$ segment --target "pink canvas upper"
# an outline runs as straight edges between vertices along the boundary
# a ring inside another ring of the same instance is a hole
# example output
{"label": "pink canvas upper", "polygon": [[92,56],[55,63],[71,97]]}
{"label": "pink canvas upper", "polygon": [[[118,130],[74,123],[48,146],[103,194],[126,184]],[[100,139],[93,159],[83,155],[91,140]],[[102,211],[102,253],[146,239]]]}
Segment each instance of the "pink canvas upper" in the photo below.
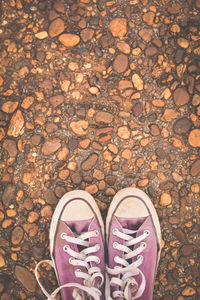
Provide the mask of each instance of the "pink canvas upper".
{"label": "pink canvas upper", "polygon": [[[112,230],[115,228],[122,232],[124,227],[125,228],[133,230],[138,230],[136,235],[133,237],[137,237],[143,234],[144,230],[150,230],[150,235],[146,237],[144,241],[147,243],[147,247],[143,251],[141,254],[144,259],[139,269],[142,271],[145,276],[146,280],[146,284],[145,289],[141,297],[136,299],[143,300],[148,300],[152,299],[153,287],[154,280],[156,269],[158,246],[157,238],[155,232],[154,226],[152,220],[150,216],[143,218],[135,218],[129,219],[113,216],[110,225],[109,234],[108,249],[109,267],[112,268],[117,265],[114,261],[114,256],[119,256],[123,258],[123,252],[113,248],[113,243],[115,242],[122,243],[122,239],[112,234]],[[141,274],[134,276],[135,279],[140,286],[141,283]],[[131,247],[135,249],[141,244],[139,243]],[[132,262],[138,258],[136,257],[132,259]],[[131,295],[133,298],[137,291]],[[116,298],[114,299],[121,300],[120,298]],[[113,291],[113,288],[110,289]]]}
{"label": "pink canvas upper", "polygon": [[[67,242],[60,237],[63,232],[70,236],[76,237],[84,232],[92,231],[97,229],[99,232],[99,236],[90,238],[89,240],[90,244],[90,247],[99,244],[100,246],[100,250],[92,254],[100,258],[100,264],[91,263],[92,266],[97,266],[101,269],[101,273],[104,275],[105,271],[104,252],[104,245],[103,240],[101,234],[101,230],[97,220],[94,216],[91,220],[65,222],[60,220],[58,221],[57,230],[55,237],[54,249],[53,254],[56,266],[57,273],[59,282],[59,286],[68,283],[79,283],[84,286],[84,279],[75,277],[75,270],[79,269],[82,271],[87,273],[86,268],[81,266],[74,266],[69,264],[69,260],[70,256],[63,249]],[[74,300],[72,294],[74,288],[62,288],[62,296],[63,300]],[[72,243],[68,243],[71,249],[78,252],[82,250],[83,247]],[[104,284],[101,289],[103,294],[100,300],[104,300]],[[98,278],[96,278],[93,286],[97,287],[98,283]]]}

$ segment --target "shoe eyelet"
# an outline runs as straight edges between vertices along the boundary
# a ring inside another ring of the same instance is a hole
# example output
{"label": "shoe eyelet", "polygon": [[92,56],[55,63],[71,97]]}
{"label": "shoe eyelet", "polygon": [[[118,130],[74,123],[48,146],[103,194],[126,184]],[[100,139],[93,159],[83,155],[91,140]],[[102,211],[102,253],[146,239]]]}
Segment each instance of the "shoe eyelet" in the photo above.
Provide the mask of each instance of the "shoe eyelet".
{"label": "shoe eyelet", "polygon": [[96,264],[100,264],[101,261],[99,257],[98,259],[97,257]]}
{"label": "shoe eyelet", "polygon": [[69,258],[69,262],[72,266],[73,264],[73,260],[75,260],[71,257]]}
{"label": "shoe eyelet", "polygon": [[68,249],[71,248],[67,245],[66,244],[63,248],[64,251],[67,252],[68,252]]}
{"label": "shoe eyelet", "polygon": [[115,262],[118,263],[116,260],[120,257],[119,256],[115,256],[114,259]]}
{"label": "shoe eyelet", "polygon": [[144,257],[142,255],[138,255],[137,258],[137,260],[141,260],[143,262]]}
{"label": "shoe eyelet", "polygon": [[147,247],[147,243],[145,242],[141,242],[140,246],[141,245],[144,249],[145,248]]}
{"label": "shoe eyelet", "polygon": [[97,230],[94,231],[96,237],[100,236],[99,235],[99,231]]}
{"label": "shoe eyelet", "polygon": [[81,269],[76,269],[75,272],[81,272]]}
{"label": "shoe eyelet", "polygon": [[117,249],[118,243],[116,242],[113,243],[113,248],[116,249]]}
{"label": "shoe eyelet", "polygon": [[81,272],[81,269],[77,269],[76,268],[75,273],[76,278],[77,276],[76,272],[77,273]]}
{"label": "shoe eyelet", "polygon": [[143,233],[147,234],[145,235],[148,236],[150,235],[150,231],[149,230],[145,230]]}
{"label": "shoe eyelet", "polygon": [[68,235],[64,232],[63,233],[62,232],[60,236],[63,240],[64,239],[66,238],[64,237]]}
{"label": "shoe eyelet", "polygon": [[118,229],[117,228],[113,228],[112,232],[114,236],[115,235],[116,235],[118,231]]}
{"label": "shoe eyelet", "polygon": [[99,251],[100,249],[100,245],[98,244],[95,245],[96,251]]}

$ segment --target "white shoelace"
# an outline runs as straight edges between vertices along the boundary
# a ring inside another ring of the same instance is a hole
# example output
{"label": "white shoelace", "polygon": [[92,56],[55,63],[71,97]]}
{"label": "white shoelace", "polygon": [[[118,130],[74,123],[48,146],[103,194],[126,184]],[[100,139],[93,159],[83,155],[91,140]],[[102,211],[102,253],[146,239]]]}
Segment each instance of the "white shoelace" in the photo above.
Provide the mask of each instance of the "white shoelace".
{"label": "white shoelace", "polygon": [[[137,234],[137,231],[127,229],[123,229],[123,232],[121,232],[117,229],[113,229],[113,234],[123,240],[121,244],[117,242],[112,243],[114,248],[125,253],[123,257],[115,256],[114,261],[119,264],[112,269],[107,266],[107,273],[113,276],[110,281],[108,275],[106,279],[106,299],[111,300],[118,297],[128,300],[137,299],[143,294],[146,284],[145,276],[139,268],[143,261],[142,251],[146,248],[147,244],[143,240],[151,233],[147,230],[145,230],[142,235],[141,235],[136,238],[130,235]],[[140,287],[134,277],[140,274],[142,279]],[[141,243],[139,247],[133,250],[128,248],[137,244],[137,243]],[[111,294],[110,287],[118,287],[116,291],[113,292],[111,298],[110,292]],[[138,259],[131,263],[127,262],[134,257]],[[136,292],[135,296],[131,298],[131,294]]]}
{"label": "white shoelace", "polygon": [[[89,241],[86,240],[99,234],[98,231],[95,230],[90,232],[86,232],[76,237],[72,237],[67,235],[66,233],[62,233],[61,236],[62,239],[66,240],[66,242],[71,243],[85,247],[82,251],[78,252],[71,249],[69,245],[64,245],[63,251],[67,252],[71,257],[69,260],[69,263],[75,266],[81,266],[87,268],[87,272],[82,272],[79,268],[75,272],[75,277],[84,279],[84,285],[76,283],[68,283],[63,285],[58,288],[51,294],[47,292],[40,282],[38,276],[38,267],[44,262],[49,264],[54,267],[53,261],[49,260],[44,260],[37,264],[35,271],[35,275],[38,283],[48,300],[55,300],[55,295],[63,288],[74,287],[73,293],[72,297],[76,300],[83,300],[83,296],[78,292],[81,291],[85,294],[91,297],[95,300],[100,300],[101,294],[99,289],[103,284],[104,280],[104,276],[103,276],[99,267],[91,267],[90,263],[94,262],[99,265],[100,259],[96,256],[91,254],[98,251],[100,246],[97,243],[95,246],[89,247]],[[100,278],[100,283],[98,283],[98,288],[94,286],[94,282],[96,278]]]}

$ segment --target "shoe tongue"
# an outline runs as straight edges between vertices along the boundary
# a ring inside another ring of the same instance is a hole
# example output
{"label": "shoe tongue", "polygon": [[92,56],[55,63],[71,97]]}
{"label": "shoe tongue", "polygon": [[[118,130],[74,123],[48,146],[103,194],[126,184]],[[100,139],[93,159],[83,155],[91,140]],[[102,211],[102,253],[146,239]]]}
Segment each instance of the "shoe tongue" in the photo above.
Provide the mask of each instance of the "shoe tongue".
{"label": "shoe tongue", "polygon": [[70,228],[73,233],[79,235],[83,233],[84,232],[88,232],[89,225],[90,225],[93,219],[94,218],[92,218],[88,220],[72,221],[65,222],[66,225]]}
{"label": "shoe tongue", "polygon": [[135,230],[139,230],[140,227],[144,224],[146,219],[148,218],[146,217],[135,218],[129,219],[131,218],[125,218],[117,217],[117,219],[121,226],[122,230],[125,228],[126,229]]}

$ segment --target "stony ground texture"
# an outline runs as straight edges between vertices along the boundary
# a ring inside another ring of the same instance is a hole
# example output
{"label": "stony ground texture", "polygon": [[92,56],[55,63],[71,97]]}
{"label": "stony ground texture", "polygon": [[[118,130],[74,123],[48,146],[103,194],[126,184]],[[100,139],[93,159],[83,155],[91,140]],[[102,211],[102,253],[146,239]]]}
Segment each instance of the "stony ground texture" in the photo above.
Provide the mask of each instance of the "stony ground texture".
{"label": "stony ground texture", "polygon": [[[41,259],[49,258],[49,245],[48,234],[51,217],[58,200],[64,193],[73,189],[84,189],[94,196],[104,216],[112,198],[119,189],[131,186],[141,188],[150,196],[158,212],[162,228],[163,248],[154,291],[154,299],[200,299],[199,279],[200,239],[199,211],[200,177],[200,60],[200,26],[200,0],[107,0],[64,0],[58,1],[42,0],[1,0],[0,48],[0,137],[1,143],[0,166],[1,173],[0,206],[0,299],[45,299],[37,285],[34,276],[34,267]],[[57,284],[53,272],[44,266],[41,272],[42,280],[51,291]]]}

